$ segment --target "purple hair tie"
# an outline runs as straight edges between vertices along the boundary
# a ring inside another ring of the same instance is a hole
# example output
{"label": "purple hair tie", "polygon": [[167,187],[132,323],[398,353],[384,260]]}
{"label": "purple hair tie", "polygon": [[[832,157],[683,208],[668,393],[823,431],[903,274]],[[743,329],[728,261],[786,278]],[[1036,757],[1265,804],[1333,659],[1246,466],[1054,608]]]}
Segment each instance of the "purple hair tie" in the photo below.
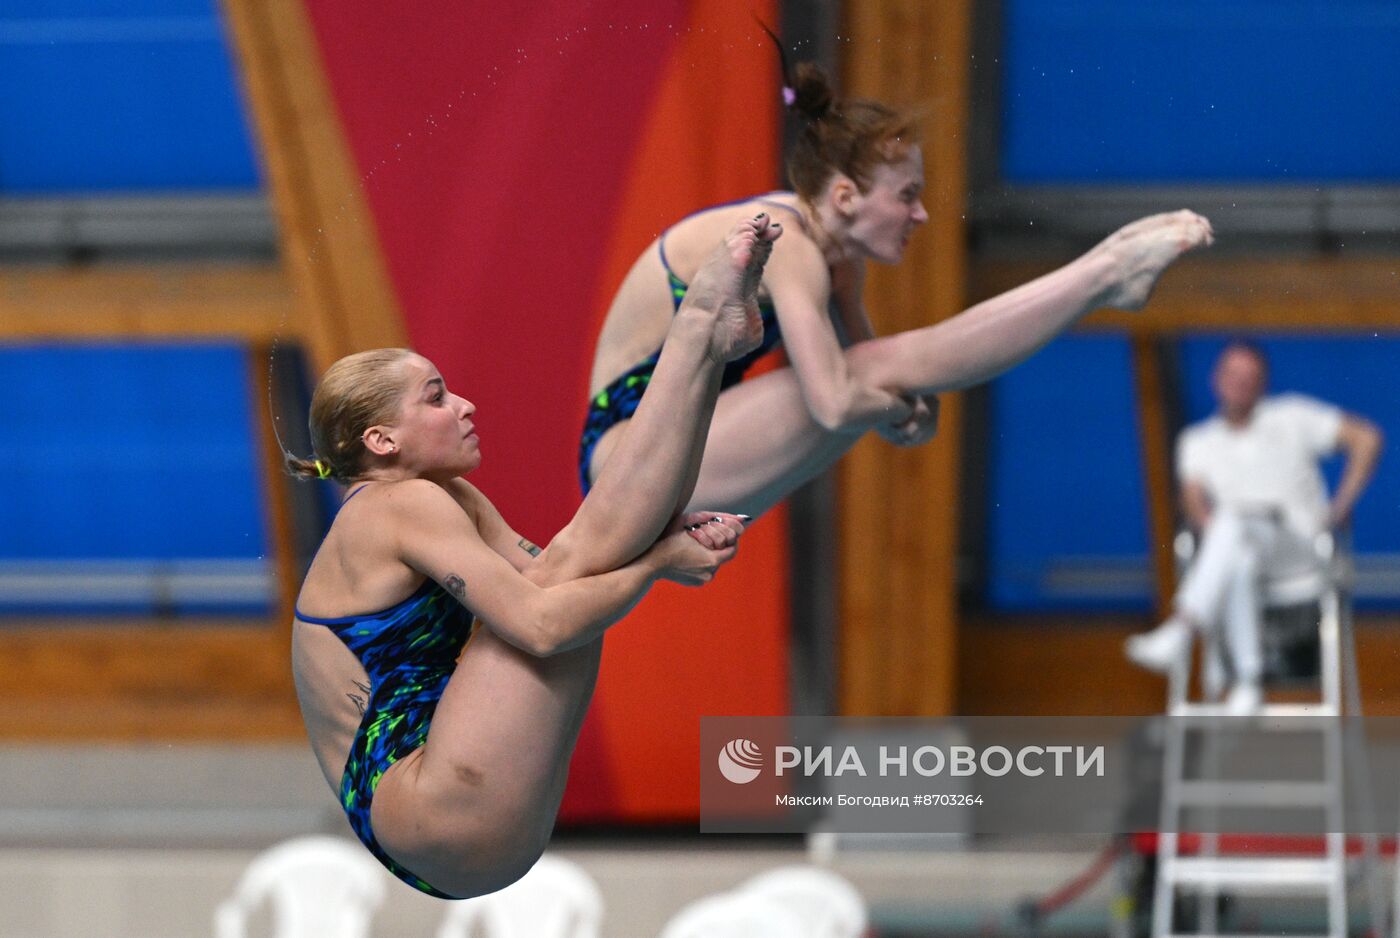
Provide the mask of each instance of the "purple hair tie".
{"label": "purple hair tie", "polygon": [[790,108],[795,105],[797,98],[796,92],[793,88],[786,86],[782,86],[782,98],[786,107]]}

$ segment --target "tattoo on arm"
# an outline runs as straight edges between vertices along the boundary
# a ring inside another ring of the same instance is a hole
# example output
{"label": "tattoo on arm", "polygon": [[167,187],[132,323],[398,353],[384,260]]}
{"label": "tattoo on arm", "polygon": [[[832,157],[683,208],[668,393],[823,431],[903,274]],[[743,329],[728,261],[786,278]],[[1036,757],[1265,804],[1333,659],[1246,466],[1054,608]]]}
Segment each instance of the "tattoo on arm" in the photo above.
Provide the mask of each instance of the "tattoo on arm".
{"label": "tattoo on arm", "polygon": [[463,579],[454,573],[448,573],[444,580],[443,585],[445,589],[461,602],[466,603],[465,590],[465,583]]}
{"label": "tattoo on arm", "polygon": [[346,695],[355,705],[359,714],[363,716],[366,710],[368,698],[371,692],[371,686],[366,682],[354,681],[356,688],[363,694],[347,693]]}
{"label": "tattoo on arm", "polygon": [[542,551],[541,548],[523,537],[518,540],[518,546],[533,557],[539,556]]}

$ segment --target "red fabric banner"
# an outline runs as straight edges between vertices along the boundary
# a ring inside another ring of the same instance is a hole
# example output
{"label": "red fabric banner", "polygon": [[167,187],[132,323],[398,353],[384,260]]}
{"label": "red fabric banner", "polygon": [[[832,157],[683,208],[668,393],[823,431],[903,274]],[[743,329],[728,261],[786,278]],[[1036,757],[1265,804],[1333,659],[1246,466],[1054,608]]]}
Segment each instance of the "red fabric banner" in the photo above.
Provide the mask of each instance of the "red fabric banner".
{"label": "red fabric banner", "polygon": [[[778,84],[773,50],[754,24],[751,11],[773,21],[773,0],[542,0],[526,5],[438,3],[407,7],[359,1],[306,0],[353,156],[364,178],[381,245],[415,347],[435,362],[452,388],[474,402],[485,463],[472,477],[519,531],[543,543],[570,518],[578,503],[576,457],[594,338],[612,292],[636,256],[668,223],[702,206],[773,188],[777,174]],[[783,713],[787,706],[787,562],[784,512],[767,515],[746,537],[741,557],[703,591],[660,588],[610,634],[597,696],[577,754],[564,811],[566,821],[686,820],[698,813],[698,722],[701,715]]]}

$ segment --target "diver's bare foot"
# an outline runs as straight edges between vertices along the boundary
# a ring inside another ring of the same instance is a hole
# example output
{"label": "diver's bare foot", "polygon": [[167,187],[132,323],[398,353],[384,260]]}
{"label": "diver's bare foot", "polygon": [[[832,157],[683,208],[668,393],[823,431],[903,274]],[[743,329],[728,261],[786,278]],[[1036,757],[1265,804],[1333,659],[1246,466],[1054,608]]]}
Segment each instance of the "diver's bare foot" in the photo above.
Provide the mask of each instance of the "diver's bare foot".
{"label": "diver's bare foot", "polygon": [[763,340],[763,326],[757,303],[757,295],[764,266],[771,252],[772,244],[781,234],[781,226],[764,212],[751,219],[743,219],[732,228],[721,245],[700,268],[693,279],[682,305],[715,316],[715,323],[710,345],[712,359],[720,362],[731,361],[757,348]]}
{"label": "diver's bare foot", "polygon": [[1121,228],[1098,245],[1090,254],[1104,253],[1111,261],[1113,274],[1102,305],[1125,310],[1139,310],[1145,305],[1158,279],[1167,267],[1182,254],[1192,249],[1213,243],[1213,231],[1207,219],[1188,210],[1146,217]]}

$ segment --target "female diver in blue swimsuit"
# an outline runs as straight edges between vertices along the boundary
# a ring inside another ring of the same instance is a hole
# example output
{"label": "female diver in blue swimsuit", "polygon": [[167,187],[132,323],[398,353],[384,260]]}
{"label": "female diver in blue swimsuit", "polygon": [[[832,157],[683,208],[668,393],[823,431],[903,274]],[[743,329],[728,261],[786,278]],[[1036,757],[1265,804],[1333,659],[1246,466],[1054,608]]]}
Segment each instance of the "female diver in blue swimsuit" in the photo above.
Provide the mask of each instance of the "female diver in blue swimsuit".
{"label": "female diver in blue swimsuit", "polygon": [[688,295],[669,322],[664,351],[654,364],[648,396],[631,417],[636,431],[621,445],[570,523],[542,551],[513,531],[483,494],[463,479],[483,458],[471,422],[475,406],[451,392],[429,360],[406,350],[378,350],[350,356],[329,368],[310,407],[314,458],[287,460],[298,476],[335,478],[350,489],[308,571],[297,604],[292,653],[298,695],[314,753],[361,840],[397,877],[437,897],[468,897],[500,889],[529,870],[549,840],[577,736],[594,687],[604,631],[626,613],[658,578],[699,586],[733,555],[746,518],[710,512],[676,518],[676,506],[689,500],[725,363],[754,349],[762,338],[756,290],[780,224],[762,214],[737,222],[694,277]]}
{"label": "female diver in blue swimsuit", "polygon": [[[874,101],[836,99],[820,69],[803,62],[788,81],[783,98],[801,125],[787,165],[794,192],[778,192],[702,211],[673,224],[634,264],[614,298],[596,345],[588,413],[579,450],[579,476],[585,492],[628,437],[633,412],[643,397],[671,318],[711,242],[737,218],[766,210],[788,223],[786,236],[764,271],[759,301],[767,328],[761,348],[727,369],[691,503],[758,515],[835,461],[870,429],[898,445],[922,444],[935,432],[936,393],[980,384],[1016,365],[1087,313],[1099,307],[1141,308],[1163,270],[1183,252],[1212,241],[1209,222],[1188,211],[1152,216],[1128,225],[1067,266],[937,324],[877,339],[861,299],[867,262],[898,263],[915,229],[929,219],[921,200],[924,183],[916,117]],[[745,366],[781,341],[791,366],[740,382]]]}

